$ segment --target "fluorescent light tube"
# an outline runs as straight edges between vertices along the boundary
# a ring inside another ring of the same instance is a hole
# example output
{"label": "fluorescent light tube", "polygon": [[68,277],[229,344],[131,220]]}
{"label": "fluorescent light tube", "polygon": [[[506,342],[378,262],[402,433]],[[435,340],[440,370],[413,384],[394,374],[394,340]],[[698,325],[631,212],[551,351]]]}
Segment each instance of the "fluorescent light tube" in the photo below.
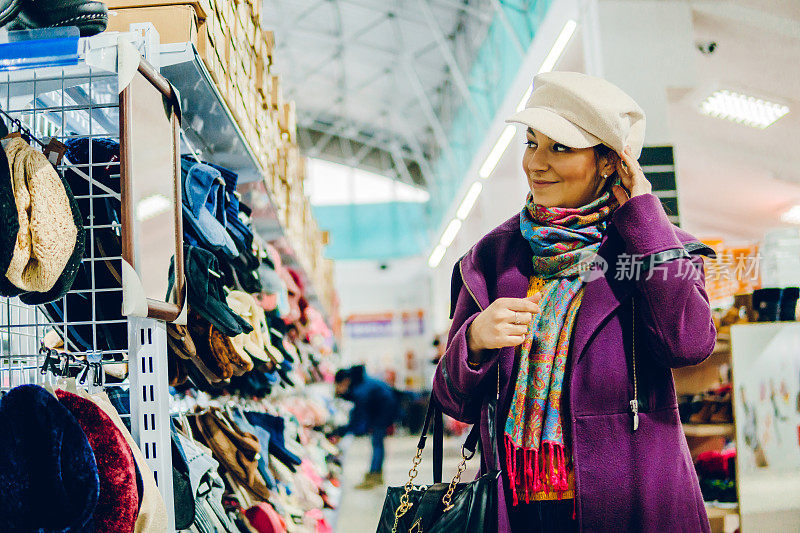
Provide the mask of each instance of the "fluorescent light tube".
{"label": "fluorescent light tube", "polygon": [[440,242],[441,245],[445,247],[449,247],[452,243],[456,236],[462,225],[462,221],[458,219],[453,219],[448,225],[442,235]]}
{"label": "fluorescent light tube", "polygon": [[538,73],[549,72],[554,68],[565,49],[575,31],[577,24],[575,20],[570,19],[565,24],[547,56],[541,66]]}
{"label": "fluorescent light tube", "polygon": [[456,215],[458,219],[465,220],[469,214],[481,192],[483,185],[479,182],[474,182],[468,191],[465,197],[457,211]]}
{"label": "fluorescent light tube", "polygon": [[428,264],[430,268],[436,268],[440,263],[445,253],[447,248],[439,243],[436,247],[432,253],[429,258]]}
{"label": "fluorescent light tube", "polygon": [[784,222],[793,224],[800,225],[800,205],[795,205],[781,215],[781,220]]}
{"label": "fluorescent light tube", "polygon": [[485,161],[479,170],[479,176],[484,179],[488,178],[495,168],[503,154],[512,140],[515,133],[515,128],[512,124],[505,127],[498,140],[490,152]]}
{"label": "fluorescent light tube", "polygon": [[701,103],[700,108],[701,114],[731,121],[759,129],[763,129],[769,126],[789,112],[789,106],[726,90],[719,90],[711,94]]}
{"label": "fluorescent light tube", "polygon": [[157,216],[168,211],[172,208],[172,202],[165,196],[161,194],[156,194],[144,198],[139,201],[136,206],[136,218],[140,221],[144,221]]}
{"label": "fluorescent light tube", "polygon": [[518,104],[516,108],[516,112],[519,112],[525,109],[527,102],[531,96],[534,86],[530,85],[524,94],[522,98]]}

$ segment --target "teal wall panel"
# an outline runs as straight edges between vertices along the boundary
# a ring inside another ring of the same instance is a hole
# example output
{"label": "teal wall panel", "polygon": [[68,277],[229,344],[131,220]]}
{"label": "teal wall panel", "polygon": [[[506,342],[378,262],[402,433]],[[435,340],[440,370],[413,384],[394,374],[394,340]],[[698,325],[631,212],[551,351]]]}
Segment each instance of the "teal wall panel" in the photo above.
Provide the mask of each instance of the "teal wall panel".
{"label": "teal wall panel", "polygon": [[375,204],[356,204],[345,206],[317,206],[312,208],[320,228],[330,232],[330,242],[326,249],[325,256],[331,259],[368,259],[373,260],[390,259],[409,256],[421,253],[427,245],[429,236],[426,208],[424,203],[395,202]]}

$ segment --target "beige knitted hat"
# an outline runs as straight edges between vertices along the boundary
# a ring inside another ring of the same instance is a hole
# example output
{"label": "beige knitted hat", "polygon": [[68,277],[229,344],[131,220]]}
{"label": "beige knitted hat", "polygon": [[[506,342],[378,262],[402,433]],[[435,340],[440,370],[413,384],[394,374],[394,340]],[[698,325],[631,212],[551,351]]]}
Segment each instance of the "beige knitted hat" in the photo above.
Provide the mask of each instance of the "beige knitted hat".
{"label": "beige knitted hat", "polygon": [[505,121],[520,123],[540,132],[558,142],[573,148],[587,148],[603,143],[621,153],[628,144],[633,155],[638,160],[644,143],[645,127],[645,114],[638,104],[627,94],[618,87],[604,79],[576,72],[548,72],[535,76],[533,84],[534,89],[525,108]]}
{"label": "beige knitted hat", "polygon": [[42,153],[34,149],[21,138],[13,138],[6,147],[19,225],[19,229],[13,255],[6,274],[7,279],[15,286],[26,291],[47,292],[55,285],[74,250],[78,231],[74,222],[68,196],[58,173]]}

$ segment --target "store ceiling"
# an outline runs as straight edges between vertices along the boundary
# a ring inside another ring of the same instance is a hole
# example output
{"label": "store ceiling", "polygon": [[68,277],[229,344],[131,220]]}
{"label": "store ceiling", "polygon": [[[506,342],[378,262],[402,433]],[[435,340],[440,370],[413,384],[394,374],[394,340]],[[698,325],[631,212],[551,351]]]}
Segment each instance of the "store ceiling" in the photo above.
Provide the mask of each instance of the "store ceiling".
{"label": "store ceiling", "polygon": [[[670,95],[670,123],[675,139],[682,223],[686,229],[700,236],[718,236],[731,240],[753,241],[761,239],[769,228],[787,225],[781,222],[780,215],[793,205],[800,204],[800,90],[800,70],[796,64],[800,53],[800,1],[737,0],[733,2],[693,2],[695,39],[699,42],[715,42],[717,46],[712,54],[698,54],[696,67],[698,82],[697,87],[672,91]],[[768,128],[761,130],[700,115],[696,110],[696,99],[706,96],[712,87],[725,88],[783,103],[790,107],[790,112]]]}
{"label": "store ceiling", "polygon": [[444,131],[463,101],[464,81],[492,20],[500,0],[264,0],[264,25],[276,32],[276,68],[281,76],[285,98],[296,100],[301,147],[308,156],[319,157],[381,173],[425,188],[433,178],[430,164],[439,154],[443,142],[437,132]]}

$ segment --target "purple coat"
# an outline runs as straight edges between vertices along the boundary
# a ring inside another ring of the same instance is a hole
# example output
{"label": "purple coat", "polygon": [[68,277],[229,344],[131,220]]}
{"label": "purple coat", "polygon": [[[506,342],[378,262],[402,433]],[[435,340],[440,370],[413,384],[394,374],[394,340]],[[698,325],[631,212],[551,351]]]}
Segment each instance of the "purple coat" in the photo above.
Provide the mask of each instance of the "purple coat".
{"label": "purple coat", "polygon": [[[632,198],[616,210],[598,252],[610,265],[604,277],[587,282],[571,339],[562,410],[565,435],[574,460],[577,516],[582,532],[709,532],[709,524],[694,467],[679,418],[671,368],[698,364],[712,353],[716,334],[704,285],[703,263],[701,257],[680,258],[661,263],[650,279],[616,279],[616,263],[621,254],[652,254],[679,248],[698,239],[670,223],[658,198],[650,193]],[[480,424],[482,449],[491,450],[488,416],[496,411],[497,442],[502,444],[503,430],[513,391],[517,367],[514,348],[495,349],[478,370],[468,366],[466,331],[477,315],[498,297],[525,298],[532,273],[531,249],[519,229],[518,214],[483,237],[455,266],[452,281],[452,322],[446,352],[436,370],[432,393],[444,412],[460,421]],[[636,371],[640,409],[638,429],[634,432],[630,404],[634,391],[631,352],[634,298],[635,302]],[[498,532],[509,533],[507,481],[498,484],[499,498]],[[504,446],[499,445],[500,465],[505,465]],[[499,402],[496,410],[493,405],[499,378]],[[489,466],[484,458],[480,469],[483,474]]]}

